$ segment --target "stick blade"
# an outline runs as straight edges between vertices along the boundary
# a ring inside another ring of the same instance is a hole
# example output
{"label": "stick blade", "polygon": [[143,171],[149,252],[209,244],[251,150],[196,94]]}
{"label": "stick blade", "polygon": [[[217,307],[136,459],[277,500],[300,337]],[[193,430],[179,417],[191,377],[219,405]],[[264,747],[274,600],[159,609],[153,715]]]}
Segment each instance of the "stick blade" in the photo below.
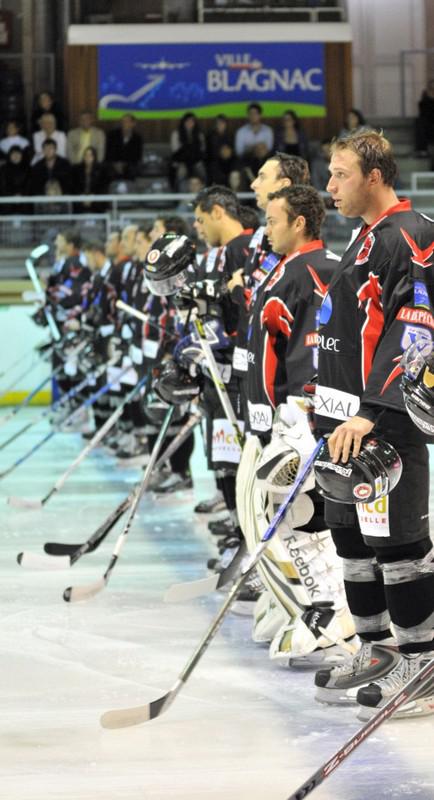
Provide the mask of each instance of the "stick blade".
{"label": "stick blade", "polygon": [[217,587],[220,576],[218,573],[205,578],[189,582],[174,584],[168,588],[164,596],[164,602],[171,603],[178,603],[185,602],[210,593],[214,591]]}
{"label": "stick blade", "polygon": [[169,691],[167,694],[150,703],[140,706],[122,709],[108,711],[103,714],[100,719],[100,723],[103,728],[110,729],[115,729],[129,727],[142,724],[155,718],[165,711],[171,703],[172,699],[172,691]]}
{"label": "stick blade", "polygon": [[219,573],[214,574],[205,578],[194,581],[175,584],[168,588],[164,596],[164,601],[174,603],[186,602],[191,600],[208,594],[223,587],[231,581],[236,576],[239,571],[241,562],[247,551],[246,542],[243,540],[234,555],[229,565]]}
{"label": "stick blade", "polygon": [[46,553],[51,556],[72,556],[75,552],[81,548],[81,544],[67,544],[52,542],[45,543],[43,548]]}
{"label": "stick blade", "polygon": [[17,561],[19,565],[25,569],[34,570],[57,570],[70,569],[71,563],[69,556],[48,557],[42,554],[36,554],[24,551],[17,555]]}
{"label": "stick blade", "polygon": [[32,510],[41,509],[43,505],[41,500],[35,500],[23,498],[16,496],[11,496],[7,498],[7,504],[15,508]]}
{"label": "stick blade", "polygon": [[83,586],[68,587],[64,590],[63,597],[64,600],[71,603],[85,601],[96,595],[107,585],[103,577],[94,583]]}

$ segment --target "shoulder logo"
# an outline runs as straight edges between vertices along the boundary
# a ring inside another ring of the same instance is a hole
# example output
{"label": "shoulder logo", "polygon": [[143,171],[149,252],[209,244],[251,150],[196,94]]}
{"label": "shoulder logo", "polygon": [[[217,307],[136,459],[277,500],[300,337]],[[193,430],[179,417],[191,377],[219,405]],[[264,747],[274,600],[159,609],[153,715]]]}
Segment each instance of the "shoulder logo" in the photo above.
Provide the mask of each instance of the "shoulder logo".
{"label": "shoulder logo", "polygon": [[360,249],[357,254],[355,261],[355,265],[359,266],[360,265],[365,264],[368,260],[375,242],[375,236],[371,231],[365,238],[363,243]]}

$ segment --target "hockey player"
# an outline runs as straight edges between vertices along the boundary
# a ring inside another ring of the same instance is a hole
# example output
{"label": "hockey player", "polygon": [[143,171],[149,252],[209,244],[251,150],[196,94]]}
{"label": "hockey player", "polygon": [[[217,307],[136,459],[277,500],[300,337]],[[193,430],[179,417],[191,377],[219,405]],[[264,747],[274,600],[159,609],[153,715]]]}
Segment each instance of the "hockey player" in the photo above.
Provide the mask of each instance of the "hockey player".
{"label": "hockey player", "polygon": [[[428,484],[428,453],[424,436],[406,415],[399,383],[399,357],[416,336],[432,337],[432,319],[427,288],[434,254],[434,223],[429,218],[412,210],[410,201],[398,199],[394,189],[397,169],[389,141],[380,133],[369,130],[332,143],[328,190],[338,211],[345,217],[362,219],[331,282],[320,313],[318,381],[315,400],[317,425],[321,431],[332,433],[327,443],[334,462],[347,462],[350,453],[357,457],[364,438],[373,432],[393,445],[403,461],[403,474],[397,487],[381,502],[346,505],[326,501],[325,514],[339,555],[343,558],[347,599],[363,646],[348,666],[318,671],[315,679],[318,699],[327,702],[359,703],[359,717],[368,718],[404,685],[434,653],[434,549],[429,533]],[[432,714],[434,710],[434,687],[432,682],[395,715],[399,716]],[[387,647],[392,632],[399,648]]]}
{"label": "hockey player", "polygon": [[267,224],[265,231],[273,252],[279,254],[280,260],[264,280],[259,289],[250,315],[247,339],[247,386],[250,430],[267,440],[270,435],[273,411],[288,395],[301,396],[303,385],[310,380],[317,367],[317,344],[316,325],[319,309],[327,290],[327,286],[339,260],[334,254],[326,250],[320,238],[320,230],[325,214],[324,204],[316,190],[308,186],[292,186],[269,194],[266,215]]}
{"label": "hockey player", "polygon": [[[195,226],[200,237],[204,239],[211,248],[207,257],[203,259],[196,273],[196,280],[202,284],[206,309],[204,319],[213,319],[216,327],[215,357],[237,418],[243,426],[238,378],[232,374],[233,343],[237,332],[239,317],[239,308],[232,300],[225,286],[235,270],[245,261],[252,232],[244,229],[240,217],[239,203],[234,192],[226,187],[216,185],[200,191],[195,200]],[[235,501],[235,477],[240,451],[231,423],[227,420],[212,380],[208,376],[203,395],[207,413],[207,449],[210,468],[217,470],[222,474],[221,485],[226,504],[234,523],[234,529],[220,545],[222,550],[228,546],[235,548],[239,545],[241,533],[236,516]],[[195,344],[198,360],[202,359],[200,346]],[[192,353],[191,342],[185,342],[190,358]],[[185,355],[178,349],[178,356],[185,361]]]}
{"label": "hockey player", "polygon": [[[312,186],[294,185],[269,194],[266,210],[266,233],[273,253],[280,258],[256,290],[254,303],[250,311],[247,341],[247,390],[250,430],[266,447],[262,454],[257,450],[257,477],[274,471],[277,463],[284,463],[286,453],[294,453],[302,442],[291,438],[291,425],[296,425],[303,434],[303,449],[313,448],[304,413],[298,411],[304,384],[310,380],[316,368],[317,344],[316,326],[319,308],[339,259],[325,248],[319,234],[326,211],[321,197]],[[261,640],[260,630],[273,633],[272,624],[276,619],[276,628],[270,651],[273,659],[293,663],[297,657],[321,660],[325,650],[338,641],[351,638],[354,630],[346,608],[341,572],[322,514],[323,504],[312,486],[304,502],[308,512],[297,522],[278,532],[287,544],[272,543],[273,557],[265,557],[259,569],[269,590],[284,613],[278,616],[272,608],[268,616],[261,610],[262,621],[255,627],[255,639]],[[257,530],[255,519],[261,516],[253,487],[251,503],[245,514],[246,537],[253,548],[258,537],[249,535],[249,529]],[[247,471],[254,469],[251,451],[243,460],[238,482],[242,484]],[[278,406],[282,420],[272,431],[273,415]],[[273,480],[268,476],[265,507],[273,502],[269,495]],[[326,636],[321,634],[321,628],[326,629]],[[242,505],[242,487],[239,493]]]}

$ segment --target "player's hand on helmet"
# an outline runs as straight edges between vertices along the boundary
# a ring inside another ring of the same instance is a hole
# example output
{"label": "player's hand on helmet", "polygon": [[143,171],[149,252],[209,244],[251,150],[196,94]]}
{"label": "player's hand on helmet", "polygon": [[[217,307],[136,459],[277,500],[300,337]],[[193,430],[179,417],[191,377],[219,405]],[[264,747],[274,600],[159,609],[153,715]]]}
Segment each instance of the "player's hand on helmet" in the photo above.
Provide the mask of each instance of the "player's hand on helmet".
{"label": "player's hand on helmet", "polygon": [[333,463],[340,461],[346,463],[351,455],[357,457],[360,451],[363,437],[369,434],[374,427],[374,423],[362,417],[355,416],[335,428],[335,429],[328,439],[328,447],[333,459]]}

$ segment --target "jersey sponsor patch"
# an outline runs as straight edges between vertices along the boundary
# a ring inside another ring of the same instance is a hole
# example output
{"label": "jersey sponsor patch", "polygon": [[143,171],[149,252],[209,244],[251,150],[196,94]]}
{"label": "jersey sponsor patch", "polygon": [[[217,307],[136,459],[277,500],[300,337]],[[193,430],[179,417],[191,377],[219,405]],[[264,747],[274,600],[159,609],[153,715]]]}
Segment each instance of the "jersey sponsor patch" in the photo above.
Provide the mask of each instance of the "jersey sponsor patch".
{"label": "jersey sponsor patch", "polygon": [[349,418],[356,415],[360,406],[360,400],[358,396],[318,384],[315,391],[314,400],[315,413],[319,415],[345,421]]}
{"label": "jersey sponsor patch", "polygon": [[415,309],[403,306],[398,312],[396,320],[412,323],[420,324],[428,327],[434,329],[434,318],[430,312],[422,309]]}
{"label": "jersey sponsor patch", "polygon": [[247,349],[236,346],[234,347],[232,365],[234,369],[240,372],[247,372],[248,368]]}
{"label": "jersey sponsor patch", "polygon": [[332,300],[329,294],[326,294],[320,308],[319,317],[319,324],[324,325],[328,323],[332,315],[332,311],[333,307]]}
{"label": "jersey sponsor patch", "polygon": [[252,430],[262,432],[268,431],[272,425],[272,410],[271,406],[259,403],[255,404],[248,400],[248,408],[250,425]]}
{"label": "jersey sponsor patch", "polygon": [[404,352],[412,344],[417,341],[430,342],[432,341],[432,336],[430,331],[425,328],[421,327],[417,327],[412,325],[404,325],[404,331],[401,338],[401,346]]}
{"label": "jersey sponsor patch", "polygon": [[369,259],[371,252],[375,242],[375,236],[371,231],[366,237],[359,251],[358,252],[354,262],[356,266],[362,265],[366,263]]}
{"label": "jersey sponsor patch", "polygon": [[414,286],[414,305],[417,307],[422,307],[429,310],[430,308],[430,303],[427,289],[425,284],[421,281],[415,281]]}
{"label": "jersey sponsor patch", "polygon": [[376,500],[371,503],[357,503],[356,508],[362,535],[373,537],[390,537],[389,518],[389,497],[385,496]]}
{"label": "jersey sponsor patch", "polygon": [[[220,419],[218,418],[213,420],[211,458],[213,463],[226,462],[238,464],[241,456],[241,447],[233,428],[230,422],[224,418]],[[244,422],[238,420],[238,425],[241,431],[244,431]]]}

